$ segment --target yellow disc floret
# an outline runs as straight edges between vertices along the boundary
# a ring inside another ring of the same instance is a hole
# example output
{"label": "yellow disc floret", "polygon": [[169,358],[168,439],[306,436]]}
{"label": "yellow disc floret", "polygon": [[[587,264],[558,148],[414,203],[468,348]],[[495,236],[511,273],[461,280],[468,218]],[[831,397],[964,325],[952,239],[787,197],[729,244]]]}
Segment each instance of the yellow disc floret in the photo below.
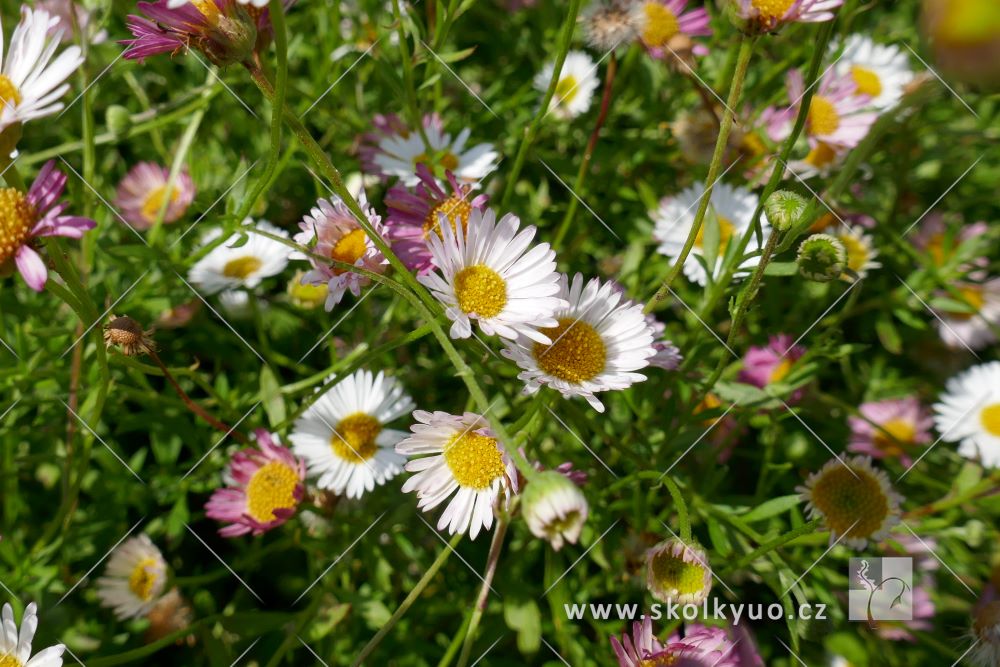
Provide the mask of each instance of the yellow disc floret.
{"label": "yellow disc floret", "polygon": [[821,513],[828,528],[837,535],[858,539],[867,539],[881,529],[890,512],[890,503],[885,490],[879,480],[868,470],[862,467],[837,464],[822,472],[813,485],[811,491],[811,503]]}
{"label": "yellow disc floret", "polygon": [[651,1],[645,3],[643,9],[644,23],[641,38],[644,43],[652,47],[661,47],[667,44],[680,30],[678,18],[671,10],[659,2]]}
{"label": "yellow disc floret", "polygon": [[566,105],[570,104],[575,97],[578,91],[578,81],[576,77],[572,75],[566,75],[558,81],[554,94],[554,102]]}
{"label": "yellow disc floret", "polygon": [[838,129],[840,125],[840,117],[834,104],[826,98],[817,94],[812,98],[808,114],[808,122],[811,135],[826,136],[830,135]]}
{"label": "yellow disc floret", "polygon": [[22,101],[22,97],[20,92],[16,85],[6,75],[0,74],[0,102],[3,106],[13,108],[18,106]]}
{"label": "yellow disc floret", "polygon": [[980,414],[980,420],[983,427],[988,433],[996,437],[1000,437],[1000,403],[994,403],[985,407]]}
{"label": "yellow disc floret", "polygon": [[752,0],[751,4],[757,11],[761,17],[770,21],[778,21],[784,17],[795,2],[795,0]]}
{"label": "yellow disc floret", "polygon": [[852,78],[855,83],[857,93],[867,95],[873,98],[877,98],[882,92],[882,85],[881,80],[877,73],[870,69],[855,64],[851,69],[851,74]]}
{"label": "yellow disc floret", "polygon": [[502,312],[507,303],[507,291],[506,282],[492,269],[482,264],[478,264],[463,269],[455,275],[453,283],[456,299],[461,310],[467,314],[475,314],[481,318],[493,318]]}
{"label": "yellow disc floret", "polygon": [[[336,261],[354,265],[367,251],[367,234],[363,229],[359,228],[351,231],[339,239],[330,251],[330,258]],[[331,268],[336,276],[344,273],[348,270],[337,266]]]}
{"label": "yellow disc floret", "polygon": [[493,438],[470,431],[455,434],[444,447],[443,453],[445,461],[453,476],[460,486],[482,491],[489,488],[493,482],[505,473],[505,467],[497,441]]}
{"label": "yellow disc floret", "polygon": [[454,195],[434,206],[428,213],[424,220],[423,227],[425,240],[432,232],[440,235],[440,216],[444,215],[451,225],[452,231],[457,233],[457,225],[460,221],[464,233],[468,228],[468,221],[472,211],[472,205],[464,199]]}
{"label": "yellow disc floret", "polygon": [[900,456],[903,452],[903,446],[913,443],[916,433],[916,426],[910,419],[894,418],[880,425],[883,430],[876,430],[873,439],[874,445],[889,456]]}
{"label": "yellow disc floret", "polygon": [[[165,184],[150,191],[145,200],[141,208],[141,214],[148,222],[153,223],[158,218],[159,214],[163,207],[166,199],[167,185]],[[170,204],[175,203],[179,197],[180,191],[175,187],[171,189],[170,198]]]}
{"label": "yellow disc floret", "polygon": [[336,431],[331,438],[330,443],[335,454],[343,460],[354,463],[361,463],[369,459],[377,452],[377,438],[382,430],[382,425],[377,419],[365,413],[358,412],[343,418],[336,426]]}
{"label": "yellow disc floret", "polygon": [[258,257],[252,256],[245,256],[228,261],[223,268],[222,274],[229,278],[233,278],[245,280],[261,268],[262,262]]}
{"label": "yellow disc floret", "polygon": [[557,326],[540,329],[553,343],[549,345],[534,343],[533,354],[541,370],[550,375],[568,382],[579,383],[590,380],[602,372],[605,367],[607,352],[603,339],[589,323],[571,318],[560,318]]}
{"label": "yellow disc floret", "polygon": [[695,561],[688,561],[668,550],[664,550],[653,556],[650,565],[650,571],[656,586],[662,590],[671,591],[677,590],[678,595],[685,596],[697,595],[703,591],[706,572],[704,566]]}
{"label": "yellow disc floret", "polygon": [[19,248],[26,243],[36,222],[36,213],[34,208],[21,192],[12,188],[0,188],[0,266],[13,257]]}
{"label": "yellow disc floret", "polygon": [[247,513],[258,522],[267,523],[276,519],[275,510],[292,508],[296,505],[295,492],[300,480],[296,471],[287,464],[277,461],[273,461],[258,469],[253,475],[246,487]]}
{"label": "yellow disc floret", "polygon": [[129,590],[138,598],[143,601],[148,601],[152,598],[159,578],[158,571],[158,560],[151,557],[147,557],[142,559],[136,564],[131,573],[129,579]]}

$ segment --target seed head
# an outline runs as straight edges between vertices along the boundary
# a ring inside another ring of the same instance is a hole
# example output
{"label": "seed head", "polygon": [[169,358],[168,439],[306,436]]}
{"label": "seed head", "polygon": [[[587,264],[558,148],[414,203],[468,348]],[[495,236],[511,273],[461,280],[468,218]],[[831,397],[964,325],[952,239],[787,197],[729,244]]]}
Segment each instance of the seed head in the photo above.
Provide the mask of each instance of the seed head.
{"label": "seed head", "polygon": [[107,347],[117,346],[121,352],[127,356],[136,356],[142,354],[147,354],[155,350],[155,344],[151,337],[152,332],[144,330],[142,326],[135,320],[127,316],[113,316],[112,320],[104,327],[104,340]]}
{"label": "seed head", "polygon": [[588,44],[594,48],[603,52],[609,51],[620,46],[626,46],[636,39],[638,32],[629,3],[622,0],[594,0],[585,11],[583,18],[584,33]]}

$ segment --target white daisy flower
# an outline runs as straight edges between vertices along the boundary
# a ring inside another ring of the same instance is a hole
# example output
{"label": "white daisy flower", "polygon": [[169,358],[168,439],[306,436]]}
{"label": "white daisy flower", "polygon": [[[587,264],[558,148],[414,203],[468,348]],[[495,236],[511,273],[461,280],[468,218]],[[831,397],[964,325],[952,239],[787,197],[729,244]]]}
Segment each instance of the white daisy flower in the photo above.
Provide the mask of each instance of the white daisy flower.
{"label": "white daisy flower", "polygon": [[966,347],[973,350],[979,350],[996,341],[997,337],[994,328],[1000,325],[1000,278],[994,278],[982,283],[964,283],[956,287],[966,305],[964,310],[937,310],[939,318],[935,322],[942,341],[951,348]]}
{"label": "white daisy flower", "polygon": [[11,37],[9,49],[0,74],[0,132],[10,126],[53,114],[63,108],[63,104],[57,101],[68,91],[70,85],[63,82],[83,63],[80,47],[74,45],[67,48],[53,61],[61,36],[58,32],[50,37],[49,30],[58,24],[60,19],[43,10],[34,10],[22,5],[21,18]]}
{"label": "white daisy flower", "polygon": [[62,655],[65,649],[64,645],[60,644],[50,647],[31,657],[31,646],[38,623],[36,603],[31,602],[27,606],[21,620],[20,633],[14,619],[13,610],[10,604],[4,603],[2,610],[2,628],[0,628],[0,667],[62,667],[63,663]]}
{"label": "white daisy flower", "polygon": [[959,443],[958,452],[963,456],[980,459],[986,467],[1000,467],[1000,361],[991,361],[971,368],[947,381],[944,394],[934,408],[935,425],[943,441]]}
{"label": "white daisy flower", "polygon": [[839,223],[828,228],[823,232],[836,238],[842,243],[847,253],[847,270],[840,278],[851,283],[866,277],[870,271],[882,267],[881,263],[875,260],[879,253],[873,244],[872,237],[864,232],[864,228],[858,225],[850,225],[846,226]]}
{"label": "white daisy flower", "polygon": [[461,416],[440,412],[431,413],[418,410],[412,414],[419,423],[411,426],[412,434],[396,446],[396,451],[405,456],[430,455],[409,461],[404,468],[414,474],[402,485],[403,492],[416,491],[420,510],[429,511],[451,498],[437,525],[438,530],[448,529],[451,534],[468,532],[470,538],[474,540],[482,529],[489,530],[493,524],[495,504],[502,490],[509,495],[517,490],[517,472],[512,461],[490,430],[484,417],[468,412]]}
{"label": "white daisy flower", "polygon": [[358,498],[399,474],[406,459],[395,451],[394,446],[407,436],[405,432],[387,428],[387,424],[410,412],[415,405],[397,380],[380,372],[376,376],[366,370],[358,370],[335,385],[310,406],[297,420],[289,437],[294,453],[306,461],[309,473],[318,476],[317,486],[350,498]]}
{"label": "white daisy flower", "polygon": [[[711,268],[713,279],[721,275],[723,260],[730,243],[737,243],[750,227],[759,198],[749,190],[719,182],[713,188],[709,208],[691,251],[684,263],[683,272],[688,279],[702,286],[706,285],[708,274],[702,261]],[[706,188],[702,182],[696,182],[673,197],[662,199],[659,208],[650,214],[654,224],[654,238],[660,243],[658,251],[675,261],[680,255],[694,222],[697,209]],[[748,257],[741,262],[735,276],[740,276],[759,263],[758,257]],[[761,214],[762,238],[767,238],[770,228],[766,214]],[[745,253],[752,254],[759,248],[755,233],[750,239]]]}
{"label": "white daisy flower", "polygon": [[635,371],[648,366],[656,351],[653,345],[653,330],[643,314],[642,306],[623,298],[612,281],[603,284],[596,278],[584,284],[583,276],[577,273],[570,284],[568,276],[561,276],[559,296],[567,300],[569,305],[554,313],[558,324],[540,331],[552,340],[552,344],[535,342],[526,338],[508,342],[502,353],[523,369],[518,377],[526,383],[525,393],[533,393],[546,383],[565,397],[582,396],[600,413],[605,409],[595,394],[603,391],[624,389],[647,378]]}
{"label": "white daisy flower", "polygon": [[[224,242],[213,249],[189,270],[188,279],[209,294],[241,287],[251,289],[259,285],[263,279],[279,274],[287,265],[291,249],[280,242],[245,230],[246,242],[236,247],[231,247],[240,240],[241,234],[235,233]],[[288,233],[263,220],[255,223],[249,218],[243,223],[271,234],[288,238]],[[222,231],[216,228],[203,235],[202,246],[207,245],[220,237]]]}
{"label": "white daisy flower", "polygon": [[453,338],[466,338],[471,335],[473,318],[485,334],[512,339],[523,336],[545,343],[552,342],[536,328],[556,326],[553,315],[557,309],[565,307],[565,301],[558,297],[559,288],[554,251],[545,242],[528,249],[536,231],[533,225],[518,233],[519,219],[511,213],[497,221],[495,212],[488,210],[471,210],[467,232],[453,222],[439,225],[439,234],[428,235],[427,244],[437,270],[417,278],[445,305],[445,313],[453,323],[450,333]]}
{"label": "white daisy flower", "polygon": [[413,187],[421,183],[416,169],[419,164],[426,164],[433,174],[440,179],[444,171],[450,171],[460,183],[477,186],[480,181],[496,169],[498,154],[491,143],[482,143],[470,148],[465,148],[471,132],[467,127],[454,138],[435,123],[423,125],[429,146],[425,146],[421,134],[415,131],[404,134],[388,134],[379,141],[374,161],[386,176],[397,176],[406,187]]}
{"label": "white daisy flower", "polygon": [[868,37],[858,34],[853,34],[845,41],[842,56],[835,64],[834,71],[840,75],[849,75],[856,85],[856,94],[868,95],[871,99],[867,106],[880,110],[887,109],[895,105],[903,95],[905,86],[911,82],[914,76],[907,57],[903,50],[895,46],[877,44]]}
{"label": "white daisy flower", "polygon": [[[589,109],[595,91],[600,83],[596,74],[597,67],[589,55],[580,51],[570,51],[566,56],[554,93],[549,105],[549,112],[557,118],[565,120],[573,118],[585,112]],[[534,87],[543,94],[548,88],[554,72],[554,63],[550,61],[534,77]]]}
{"label": "white daisy flower", "polygon": [[903,499],[891,486],[885,472],[873,467],[871,456],[857,456],[845,460],[835,457],[829,461],[819,470],[808,477],[805,484],[795,488],[807,504],[807,510],[810,518],[820,518],[823,524],[830,532],[830,544],[842,541],[846,546],[862,551],[869,542],[877,543],[886,538],[893,526],[900,522],[900,505]]}
{"label": "white daisy flower", "polygon": [[97,595],[102,605],[113,609],[117,617],[121,620],[143,616],[150,611],[163,591],[166,580],[166,564],[161,553],[146,534],[142,534],[137,537],[130,538],[114,550],[109,560],[105,575],[97,580]]}

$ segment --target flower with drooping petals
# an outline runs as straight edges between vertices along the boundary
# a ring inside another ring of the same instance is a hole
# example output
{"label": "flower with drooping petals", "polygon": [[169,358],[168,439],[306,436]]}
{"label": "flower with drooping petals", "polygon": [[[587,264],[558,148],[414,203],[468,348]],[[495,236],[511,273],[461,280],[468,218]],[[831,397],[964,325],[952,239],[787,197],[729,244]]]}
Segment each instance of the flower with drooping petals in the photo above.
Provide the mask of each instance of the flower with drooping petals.
{"label": "flower with drooping petals", "polygon": [[439,412],[429,413],[418,409],[412,414],[417,423],[411,426],[412,434],[396,446],[396,452],[409,457],[420,456],[407,462],[405,469],[413,474],[403,485],[402,492],[416,491],[419,509],[429,511],[451,498],[437,523],[438,530],[448,529],[450,534],[467,533],[474,540],[481,530],[489,530],[493,525],[494,507],[503,493],[508,498],[517,491],[517,471],[511,459],[490,429],[485,418],[469,411],[460,416]]}
{"label": "flower with drooping petals", "polygon": [[559,551],[566,542],[575,544],[579,537],[589,512],[589,507],[586,499],[578,485],[559,471],[552,470],[542,472],[527,483],[521,495],[522,513],[533,535],[550,542],[554,550]]}
{"label": "flower with drooping petals", "polygon": [[916,446],[929,444],[932,440],[930,429],[933,424],[933,419],[917,398],[912,396],[899,399],[893,399],[863,403],[859,408],[860,417],[851,416],[848,420],[851,431],[851,437],[847,450],[879,458],[898,458],[903,465],[909,467],[913,460],[911,455]]}
{"label": "flower with drooping petals", "polygon": [[125,541],[112,552],[104,575],[97,580],[97,595],[102,605],[113,609],[117,618],[123,620],[142,616],[152,609],[163,590],[166,582],[166,563],[160,551],[145,533]]}
{"label": "flower with drooping petals", "polygon": [[47,281],[48,273],[45,262],[33,247],[33,240],[37,238],[57,236],[80,239],[84,232],[95,227],[97,222],[88,218],[62,214],[70,204],[57,202],[63,191],[66,183],[66,176],[55,168],[55,161],[49,161],[43,166],[31,187],[26,194],[10,187],[0,188],[0,269],[13,260],[27,285],[36,291],[41,291]]}
{"label": "flower with drooping petals", "polygon": [[417,166],[417,172],[420,182],[412,191],[402,184],[394,185],[386,195],[385,202],[388,212],[385,224],[386,236],[391,240],[393,250],[408,268],[422,275],[436,268],[428,244],[430,234],[440,233],[440,219],[443,215],[451,224],[454,230],[459,223],[467,233],[469,218],[473,210],[484,211],[488,197],[484,194],[472,196],[470,185],[461,185],[450,171],[444,175],[450,190],[443,189],[424,163]]}
{"label": "flower with drooping petals", "polygon": [[163,223],[168,224],[176,221],[182,217],[193,200],[195,191],[193,182],[186,168],[181,171],[170,189],[168,202],[169,169],[152,162],[140,162],[128,172],[118,185],[115,202],[120,209],[124,219],[138,229],[146,229],[154,225],[164,207]]}
{"label": "flower with drooping petals", "polygon": [[[383,273],[389,265],[387,260],[347,206],[338,196],[332,195],[330,199],[320,199],[299,225],[301,232],[295,235],[294,241],[309,248],[312,253],[379,274]],[[308,259],[313,268],[302,277],[302,282],[317,285],[326,284],[328,291],[325,309],[330,310],[341,301],[348,289],[355,297],[360,296],[362,288],[370,284],[372,278],[338,265],[333,265],[301,253],[293,253],[292,259]],[[384,237],[385,231],[380,218],[362,194],[358,201],[369,223],[376,233]]]}
{"label": "flower with drooping petals", "polygon": [[218,531],[222,537],[236,537],[250,533],[257,536],[281,525],[293,516],[304,495],[305,464],[279,442],[276,436],[263,429],[255,431],[256,447],[240,450],[234,454],[223,476],[227,486],[215,491],[205,506],[207,517],[228,524]]}
{"label": "flower with drooping petals", "polygon": [[806,503],[810,518],[820,518],[829,531],[831,544],[841,541],[848,546],[862,551],[869,541],[877,542],[885,538],[892,527],[898,523],[902,498],[891,486],[885,472],[872,467],[871,457],[857,456],[844,460],[836,457],[827,462],[819,471],[810,475],[805,484],[795,488]]}

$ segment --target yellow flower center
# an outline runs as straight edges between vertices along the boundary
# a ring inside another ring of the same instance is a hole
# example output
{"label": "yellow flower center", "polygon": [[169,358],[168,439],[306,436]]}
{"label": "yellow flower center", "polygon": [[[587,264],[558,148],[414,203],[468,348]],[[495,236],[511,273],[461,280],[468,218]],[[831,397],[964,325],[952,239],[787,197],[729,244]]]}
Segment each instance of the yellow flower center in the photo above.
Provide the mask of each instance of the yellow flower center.
{"label": "yellow flower center", "polygon": [[216,0],[191,0],[192,3],[208,21],[214,23],[220,18],[220,11],[215,1]]}
{"label": "yellow flower center", "polygon": [[292,279],[289,283],[288,288],[288,293],[292,300],[297,305],[308,308],[315,307],[324,302],[328,292],[328,288],[325,283],[317,284],[308,283],[304,284],[300,281],[303,274],[300,270]]}
{"label": "yellow flower center", "polygon": [[254,256],[245,256],[228,261],[223,268],[222,274],[226,277],[244,280],[260,269],[262,265],[262,261],[258,258]]}
{"label": "yellow flower center", "polygon": [[824,136],[829,135],[836,131],[840,125],[840,117],[834,104],[826,98],[817,94],[812,98],[808,114],[808,122],[811,134],[819,136]]}
{"label": "yellow flower center", "polygon": [[477,490],[484,490],[489,488],[493,482],[505,473],[505,468],[500,451],[494,438],[471,432],[456,433],[444,447],[443,452],[446,463],[455,479],[460,486]]}
{"label": "yellow flower center", "polygon": [[17,107],[22,101],[22,97],[20,91],[6,75],[0,74],[0,101],[4,106]]}
{"label": "yellow flower center", "polygon": [[[353,265],[367,252],[367,234],[363,229],[359,228],[351,231],[339,239],[330,251],[330,258],[336,261],[348,264]],[[335,275],[341,275],[349,270],[336,266],[332,268]]]}
{"label": "yellow flower center", "polygon": [[[152,223],[158,218],[159,214],[163,207],[166,199],[167,185],[165,184],[152,190],[147,196],[141,208],[141,215],[148,221]],[[178,189],[175,187],[171,189],[170,200],[170,205],[176,202],[180,194]]]}
{"label": "yellow flower center", "polygon": [[432,155],[425,152],[418,155],[413,159],[414,167],[420,164],[426,164],[433,172],[437,166],[448,171],[454,171],[459,165],[459,161],[458,157],[448,150],[446,150],[440,153]]}
{"label": "yellow flower center", "polygon": [[540,330],[554,342],[550,345],[535,343],[533,347],[533,354],[541,370],[550,375],[570,383],[581,383],[592,379],[604,370],[606,361],[606,347],[601,337],[589,323],[569,318],[559,318],[557,326]]}
{"label": "yellow flower center", "polygon": [[5,654],[0,656],[0,667],[23,667],[23,665],[14,655]]}
{"label": "yellow flower center", "polygon": [[769,383],[776,383],[782,381],[788,374],[794,363],[793,361],[784,357],[772,371],[769,378]]}
{"label": "yellow flower center", "polygon": [[652,575],[658,587],[669,590],[677,590],[680,595],[691,595],[702,592],[704,587],[705,568],[699,563],[695,561],[689,562],[668,552],[664,551],[653,556],[651,567]]}
{"label": "yellow flower center", "polygon": [[869,253],[863,241],[851,234],[842,234],[837,236],[844,246],[847,253],[847,265],[853,272],[860,272],[868,261]]}
{"label": "yellow flower center", "polygon": [[810,150],[805,158],[805,162],[819,169],[824,167],[832,163],[836,159],[837,155],[836,151],[828,144],[824,142],[818,142],[816,146]]}
{"label": "yellow flower center", "polygon": [[[723,254],[735,232],[735,227],[729,219],[723,216],[716,214],[714,219],[718,229],[718,246],[716,250],[717,256]],[[704,252],[704,233],[707,225],[712,223],[712,218],[706,218],[698,232],[695,239],[695,246]]]}
{"label": "yellow flower center", "polygon": [[916,426],[912,421],[900,418],[894,418],[880,425],[885,432],[876,431],[873,438],[874,445],[880,450],[891,456],[897,456],[903,453],[903,445],[912,443],[916,434]]}
{"label": "yellow flower center", "polygon": [[293,508],[296,504],[294,493],[300,481],[297,472],[287,464],[275,460],[258,469],[253,475],[246,487],[247,513],[258,522],[265,523],[275,520],[274,510]]}
{"label": "yellow flower center", "polygon": [[153,596],[154,588],[158,582],[157,568],[158,562],[156,558],[148,557],[139,561],[134,568],[129,578],[129,589],[136,597],[145,602],[150,600]]}
{"label": "yellow flower center", "polygon": [[863,468],[838,465],[822,474],[812,487],[811,502],[822,514],[828,528],[839,536],[854,538],[867,538],[879,530],[890,511],[889,500],[878,479]]}
{"label": "yellow flower center", "polygon": [[560,79],[554,92],[554,99],[557,104],[562,104],[566,105],[570,104],[575,97],[578,91],[578,81],[576,77],[572,75],[566,75]]}
{"label": "yellow flower center", "polygon": [[944,248],[945,234],[941,232],[932,235],[927,242],[925,251],[931,256],[936,266],[943,266],[946,258]]}
{"label": "yellow flower center", "polygon": [[36,222],[36,213],[34,208],[22,193],[13,188],[0,188],[0,266],[12,258],[19,248],[25,244],[29,238],[32,229]]}
{"label": "yellow flower center", "polygon": [[669,9],[661,3],[655,1],[645,2],[644,9],[645,22],[642,34],[642,41],[650,47],[662,47],[679,32],[680,28],[677,16]]}
{"label": "yellow flower center", "polygon": [[339,458],[352,463],[361,463],[371,458],[377,451],[377,438],[382,429],[381,423],[373,417],[365,413],[358,412],[343,418],[336,427],[336,431],[331,437],[330,443],[333,451]]}
{"label": "yellow flower center", "polygon": [[980,420],[983,427],[988,433],[996,437],[1000,437],[1000,403],[994,403],[982,409],[980,416]]}
{"label": "yellow flower center", "polygon": [[883,88],[880,78],[877,73],[870,69],[857,65],[853,65],[851,69],[851,74],[856,86],[856,93],[867,95],[873,98],[877,98],[881,93]]}
{"label": "yellow flower center", "polygon": [[981,287],[972,285],[959,288],[958,290],[962,300],[967,306],[969,310],[957,312],[950,312],[949,315],[952,319],[963,321],[969,320],[981,311],[985,303],[985,301]]}
{"label": "yellow flower center", "polygon": [[444,215],[451,225],[453,232],[457,232],[457,223],[460,221],[464,232],[468,230],[468,221],[472,211],[472,205],[464,199],[453,195],[432,208],[425,218],[423,226],[425,240],[432,232],[440,234],[440,215]]}
{"label": "yellow flower center", "polygon": [[481,318],[492,318],[501,313],[507,302],[507,291],[506,282],[492,269],[480,263],[463,269],[454,278],[454,292],[460,308],[466,314],[475,314]]}
{"label": "yellow flower center", "polygon": [[771,20],[778,20],[782,19],[796,0],[752,0],[752,5],[763,18]]}
{"label": "yellow flower center", "polygon": [[679,657],[675,654],[666,654],[662,655],[658,655],[654,657],[641,660],[639,664],[642,667],[671,667],[677,664]]}

